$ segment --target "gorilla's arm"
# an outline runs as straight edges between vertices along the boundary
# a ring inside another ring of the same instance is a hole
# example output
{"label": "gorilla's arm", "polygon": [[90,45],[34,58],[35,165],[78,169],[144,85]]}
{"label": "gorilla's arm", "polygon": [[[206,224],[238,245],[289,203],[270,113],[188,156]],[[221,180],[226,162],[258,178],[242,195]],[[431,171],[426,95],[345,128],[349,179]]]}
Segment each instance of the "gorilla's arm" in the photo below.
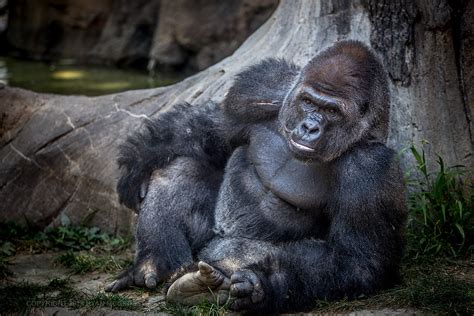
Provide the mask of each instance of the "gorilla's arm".
{"label": "gorilla's arm", "polygon": [[[335,190],[337,204],[330,205],[331,222],[327,238],[323,240],[306,240],[286,244],[271,255],[270,259],[251,265],[231,278],[233,284],[241,283],[237,289],[231,290],[231,296],[237,297],[233,307],[238,310],[248,310],[252,312],[290,311],[313,307],[316,299],[334,299],[346,296],[356,297],[362,294],[371,294],[396,282],[398,275],[398,265],[402,254],[403,242],[402,232],[406,217],[403,182],[392,152],[382,145],[371,145],[372,148],[360,148],[338,161],[339,183]],[[253,302],[248,288],[255,288],[255,280],[260,280],[259,286],[265,293],[264,299],[259,303]],[[253,271],[258,278],[252,277]],[[280,305],[274,307],[275,302]]]}
{"label": "gorilla's arm", "polygon": [[192,106],[188,104],[181,104],[174,107],[171,111],[164,113],[154,120],[146,121],[144,129],[128,138],[126,142],[121,146],[118,161],[121,170],[121,175],[117,186],[120,202],[133,209],[137,210],[146,193],[152,171],[168,166],[176,157],[187,157],[222,170],[230,153],[225,141],[220,132],[219,125],[221,118],[221,109],[215,104],[210,102],[201,106]]}
{"label": "gorilla's arm", "polygon": [[221,106],[211,102],[200,106],[192,106],[188,104],[181,104],[176,106],[168,112],[161,114],[158,118],[145,122],[145,128],[131,136],[120,148],[118,163],[122,172],[117,186],[120,202],[137,211],[146,193],[150,176],[153,171],[166,167],[177,157],[186,157],[222,170],[233,149],[228,146],[232,138],[233,148],[246,141],[242,131],[253,122],[260,122],[264,120],[274,119],[277,115],[284,98],[297,75],[299,70],[296,66],[279,59],[267,59],[250,67],[236,76],[235,81],[226,96]]}
{"label": "gorilla's arm", "polygon": [[282,59],[277,59],[269,58],[251,66],[237,75],[223,103],[223,106],[226,116],[231,118],[236,122],[247,124],[248,123],[265,121],[276,117],[286,96],[294,84],[298,75],[300,70],[297,66]]}
{"label": "gorilla's arm", "polygon": [[295,83],[299,74],[300,70],[297,66],[282,59],[266,59],[254,65],[253,65],[237,75],[222,104],[225,120],[226,127],[225,131],[226,137],[234,149],[243,144],[247,144],[249,140],[249,135],[254,133],[250,130],[261,123],[267,123],[276,124],[277,118],[281,107],[286,96]]}

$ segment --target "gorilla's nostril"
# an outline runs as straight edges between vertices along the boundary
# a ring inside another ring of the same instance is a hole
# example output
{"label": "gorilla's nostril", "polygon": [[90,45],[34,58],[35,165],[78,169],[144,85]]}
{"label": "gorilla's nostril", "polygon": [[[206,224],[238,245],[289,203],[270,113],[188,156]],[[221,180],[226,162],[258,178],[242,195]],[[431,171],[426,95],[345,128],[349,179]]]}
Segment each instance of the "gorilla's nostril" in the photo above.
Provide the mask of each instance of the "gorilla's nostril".
{"label": "gorilla's nostril", "polygon": [[315,124],[311,122],[303,122],[302,126],[305,133],[314,134],[319,133],[320,129],[319,124]]}

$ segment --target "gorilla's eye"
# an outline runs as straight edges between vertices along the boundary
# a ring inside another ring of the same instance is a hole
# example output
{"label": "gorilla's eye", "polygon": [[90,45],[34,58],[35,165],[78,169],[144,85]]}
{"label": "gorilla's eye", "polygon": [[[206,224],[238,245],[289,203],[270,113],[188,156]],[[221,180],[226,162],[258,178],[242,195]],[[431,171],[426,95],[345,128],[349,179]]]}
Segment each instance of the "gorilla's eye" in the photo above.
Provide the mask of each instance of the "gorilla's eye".
{"label": "gorilla's eye", "polygon": [[333,108],[330,108],[329,110],[328,108],[328,112],[331,114],[335,114],[336,112],[337,111]]}
{"label": "gorilla's eye", "polygon": [[312,104],[312,101],[308,98],[303,98],[303,102],[306,104]]}

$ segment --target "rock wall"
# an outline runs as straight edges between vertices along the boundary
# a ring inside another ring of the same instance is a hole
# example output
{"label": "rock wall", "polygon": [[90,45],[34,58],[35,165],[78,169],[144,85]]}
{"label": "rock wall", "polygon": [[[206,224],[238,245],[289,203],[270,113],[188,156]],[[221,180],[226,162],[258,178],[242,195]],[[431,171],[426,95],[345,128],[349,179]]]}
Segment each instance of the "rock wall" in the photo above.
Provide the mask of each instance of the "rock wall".
{"label": "rock wall", "polygon": [[6,41],[10,51],[24,57],[42,60],[52,60],[60,58],[72,58],[86,64],[112,64],[145,68],[149,63],[152,70],[160,66],[184,69],[194,71],[203,69],[229,55],[259,26],[267,19],[276,6],[278,0],[231,0],[227,1],[161,0],[18,0],[9,2],[9,20],[6,33]]}
{"label": "rock wall", "polygon": [[219,0],[204,0],[198,1],[176,0],[174,1],[162,1],[158,21],[159,21],[153,42],[153,46],[150,55],[149,69],[153,69],[157,66],[173,67],[181,67],[186,66],[194,70],[202,70],[222,59],[222,57],[230,55],[238,46],[266,20],[275,7],[277,0],[229,0],[225,1]]}
{"label": "rock wall", "polygon": [[127,136],[140,128],[146,119],[155,117],[180,102],[188,102],[197,106],[210,99],[218,103],[222,100],[237,73],[264,58],[284,58],[302,66],[318,52],[342,39],[358,39],[374,47],[380,54],[390,74],[391,105],[389,145],[398,150],[423,140],[428,140],[427,157],[433,162],[437,153],[443,156],[447,165],[463,164],[474,171],[474,156],[472,131],[473,95],[473,11],[474,1],[461,1],[458,6],[448,1],[420,0],[407,12],[408,0],[375,1],[307,0],[303,1],[283,0],[274,14],[229,57],[199,73],[171,86],[145,90],[137,90],[99,97],[61,96],[39,94],[7,86],[0,90],[0,220],[11,220],[43,226],[59,223],[62,215],[67,215],[76,225],[94,213],[91,223],[113,232],[125,232],[131,229],[132,212],[119,205],[115,188],[118,176],[117,149]]}

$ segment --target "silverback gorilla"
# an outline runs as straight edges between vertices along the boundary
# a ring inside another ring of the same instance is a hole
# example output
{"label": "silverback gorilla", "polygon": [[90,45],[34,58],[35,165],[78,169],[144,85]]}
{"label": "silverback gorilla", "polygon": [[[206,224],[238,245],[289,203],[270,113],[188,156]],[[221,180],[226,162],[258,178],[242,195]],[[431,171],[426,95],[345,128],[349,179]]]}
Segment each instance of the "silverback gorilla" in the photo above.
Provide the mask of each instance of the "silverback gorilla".
{"label": "silverback gorilla", "polygon": [[270,314],[311,309],[317,299],[333,299],[370,294],[396,283],[403,244],[403,230],[406,214],[402,176],[393,151],[384,145],[387,136],[390,101],[386,73],[376,55],[359,41],[342,41],[322,52],[301,69],[282,60],[265,60],[240,73],[220,106],[210,102],[197,107],[183,104],[147,123],[145,130],[128,139],[121,149],[119,163],[123,172],[117,187],[121,202],[138,211],[136,259],[133,266],[106,288],[114,292],[129,286],[155,287],[158,282],[168,281],[167,296],[168,301],[195,304],[206,299],[231,299],[231,309],[250,314]]}

